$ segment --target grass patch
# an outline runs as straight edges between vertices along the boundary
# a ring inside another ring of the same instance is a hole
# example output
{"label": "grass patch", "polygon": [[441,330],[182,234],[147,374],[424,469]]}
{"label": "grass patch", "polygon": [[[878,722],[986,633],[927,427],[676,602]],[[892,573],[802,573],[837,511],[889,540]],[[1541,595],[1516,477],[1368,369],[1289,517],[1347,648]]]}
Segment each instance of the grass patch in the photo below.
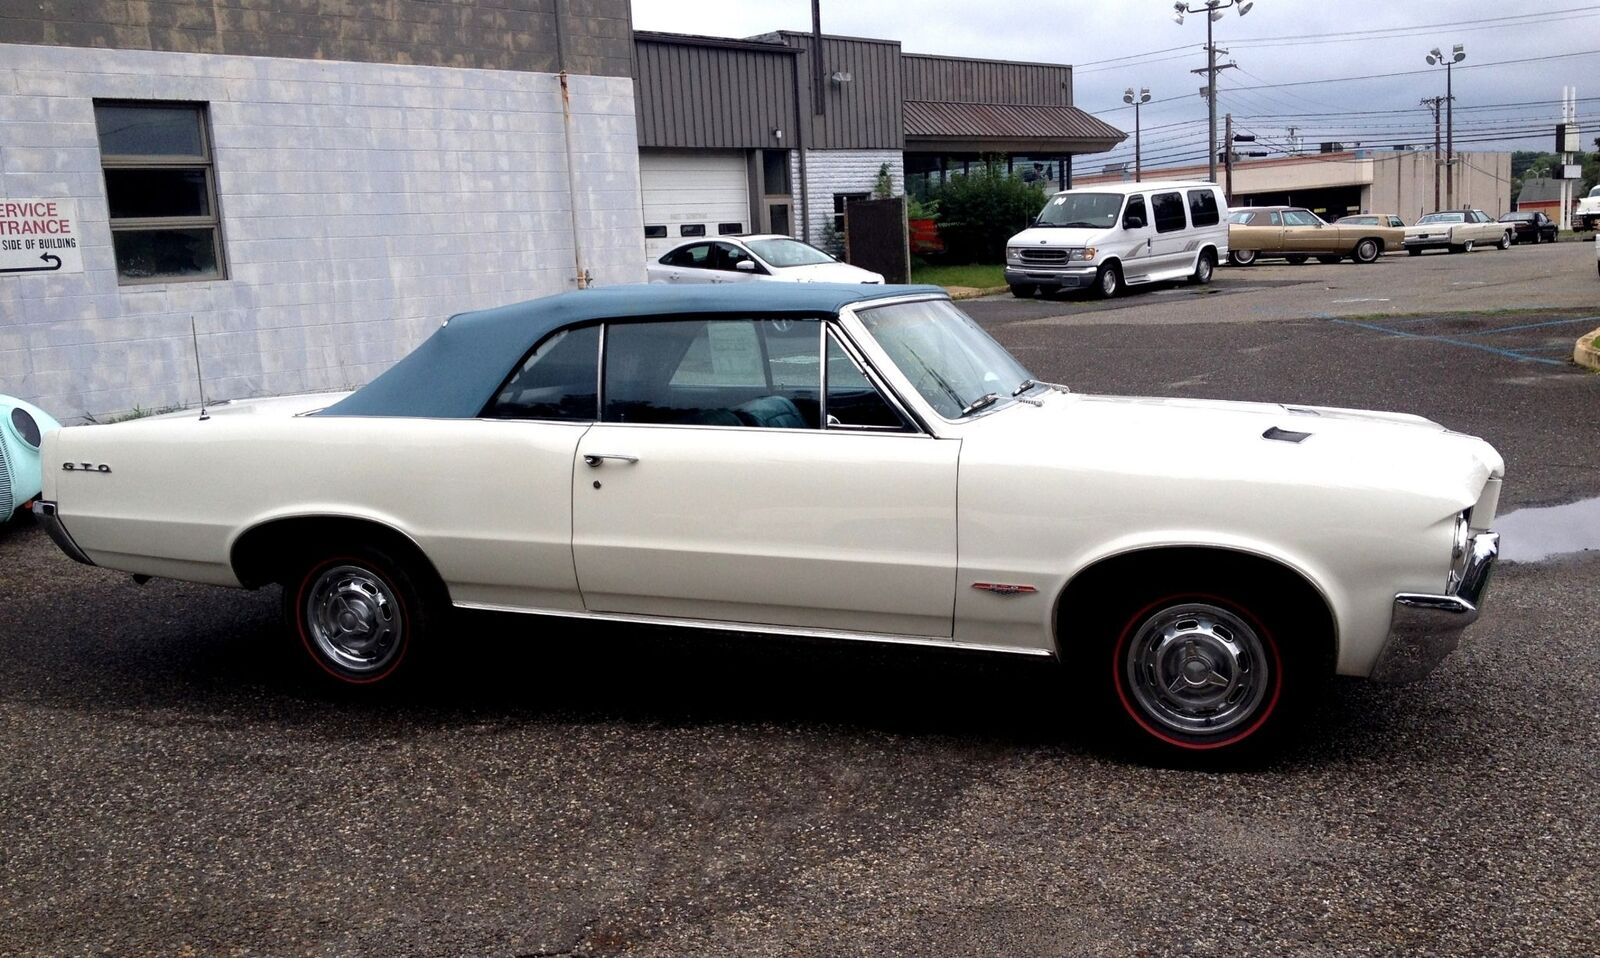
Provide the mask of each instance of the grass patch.
{"label": "grass patch", "polygon": [[84,418],[88,425],[102,425],[123,422],[181,411],[187,407],[180,405],[173,405],[147,408],[136,405],[133,409],[125,412],[99,417],[85,413]]}
{"label": "grass patch", "polygon": [[973,264],[969,265],[913,265],[910,278],[912,283],[937,285],[946,287],[955,286],[987,288],[1005,285],[1003,264]]}

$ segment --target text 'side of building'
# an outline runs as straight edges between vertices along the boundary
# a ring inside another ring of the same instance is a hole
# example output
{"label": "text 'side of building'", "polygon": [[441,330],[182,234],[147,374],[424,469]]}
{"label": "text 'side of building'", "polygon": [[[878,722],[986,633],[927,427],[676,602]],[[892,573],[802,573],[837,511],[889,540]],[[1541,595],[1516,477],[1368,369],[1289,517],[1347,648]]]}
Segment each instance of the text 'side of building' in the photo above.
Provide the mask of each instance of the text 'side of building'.
{"label": "text 'side of building'", "polygon": [[329,389],[363,383],[405,353],[450,313],[600,283],[642,281],[639,157],[632,77],[633,43],[628,0],[503,0],[493,3],[392,0],[384,3],[77,0],[64,3],[11,3],[0,18],[0,391],[28,398],[63,418],[198,401],[196,351],[211,399]]}

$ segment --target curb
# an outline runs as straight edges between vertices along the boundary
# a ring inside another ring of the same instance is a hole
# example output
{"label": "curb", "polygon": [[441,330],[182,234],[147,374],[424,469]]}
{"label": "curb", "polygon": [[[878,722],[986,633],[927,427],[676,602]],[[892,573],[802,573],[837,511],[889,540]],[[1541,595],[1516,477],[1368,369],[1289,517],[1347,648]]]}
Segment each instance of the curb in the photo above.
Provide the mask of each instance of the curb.
{"label": "curb", "polygon": [[945,287],[952,300],[961,300],[972,299],[1007,291],[1009,287],[1005,285],[981,288],[958,286]]}
{"label": "curb", "polygon": [[1576,342],[1573,353],[1573,361],[1578,365],[1600,373],[1600,329],[1595,330],[1581,337]]}

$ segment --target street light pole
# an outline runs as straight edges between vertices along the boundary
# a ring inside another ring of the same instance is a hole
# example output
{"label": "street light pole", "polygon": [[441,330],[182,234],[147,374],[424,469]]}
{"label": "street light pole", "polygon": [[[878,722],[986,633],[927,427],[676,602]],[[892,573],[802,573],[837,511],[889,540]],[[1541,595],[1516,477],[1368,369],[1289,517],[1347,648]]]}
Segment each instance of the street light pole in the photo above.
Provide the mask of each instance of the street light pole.
{"label": "street light pole", "polygon": [[1142,154],[1140,108],[1145,103],[1150,101],[1151,95],[1149,88],[1141,88],[1139,94],[1135,95],[1134,89],[1130,87],[1124,92],[1124,102],[1134,106],[1136,113],[1136,123],[1135,182],[1142,181],[1141,152]]}
{"label": "street light pole", "polygon": [[1202,71],[1190,71],[1197,73],[1204,72],[1207,78],[1206,96],[1208,100],[1208,176],[1210,182],[1215,183],[1217,179],[1217,98],[1216,75],[1220,68],[1217,64],[1217,49],[1215,45],[1212,25],[1215,20],[1220,19],[1222,11],[1231,7],[1236,7],[1240,16],[1246,15],[1253,6],[1253,0],[1178,0],[1174,5],[1174,20],[1181,25],[1186,14],[1204,12],[1207,24],[1207,67]]}
{"label": "street light pole", "polygon": [[1447,92],[1445,97],[1446,127],[1446,155],[1445,162],[1446,206],[1453,209],[1455,205],[1453,186],[1454,155],[1453,150],[1453,65],[1464,60],[1466,56],[1463,44],[1455,44],[1448,56],[1437,47],[1430,50],[1425,59],[1429,66],[1444,64],[1447,72]]}

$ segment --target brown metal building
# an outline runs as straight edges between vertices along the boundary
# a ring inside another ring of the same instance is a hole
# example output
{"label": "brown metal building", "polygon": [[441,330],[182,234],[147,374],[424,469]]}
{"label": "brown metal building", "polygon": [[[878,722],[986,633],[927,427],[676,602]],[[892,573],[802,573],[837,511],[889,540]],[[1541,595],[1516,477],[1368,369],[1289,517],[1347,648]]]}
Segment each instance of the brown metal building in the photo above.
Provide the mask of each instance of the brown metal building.
{"label": "brown metal building", "polygon": [[1066,65],[905,54],[898,41],[823,35],[810,34],[785,31],[744,40],[643,32],[634,33],[636,96],[647,251],[654,256],[687,238],[739,232],[786,232],[825,247],[836,247],[846,202],[870,194],[884,180],[894,193],[922,194],[946,177],[960,174],[984,157],[997,156],[1019,177],[1064,189],[1071,184],[1073,155],[1108,151],[1127,135],[1073,106],[1072,69]]}

